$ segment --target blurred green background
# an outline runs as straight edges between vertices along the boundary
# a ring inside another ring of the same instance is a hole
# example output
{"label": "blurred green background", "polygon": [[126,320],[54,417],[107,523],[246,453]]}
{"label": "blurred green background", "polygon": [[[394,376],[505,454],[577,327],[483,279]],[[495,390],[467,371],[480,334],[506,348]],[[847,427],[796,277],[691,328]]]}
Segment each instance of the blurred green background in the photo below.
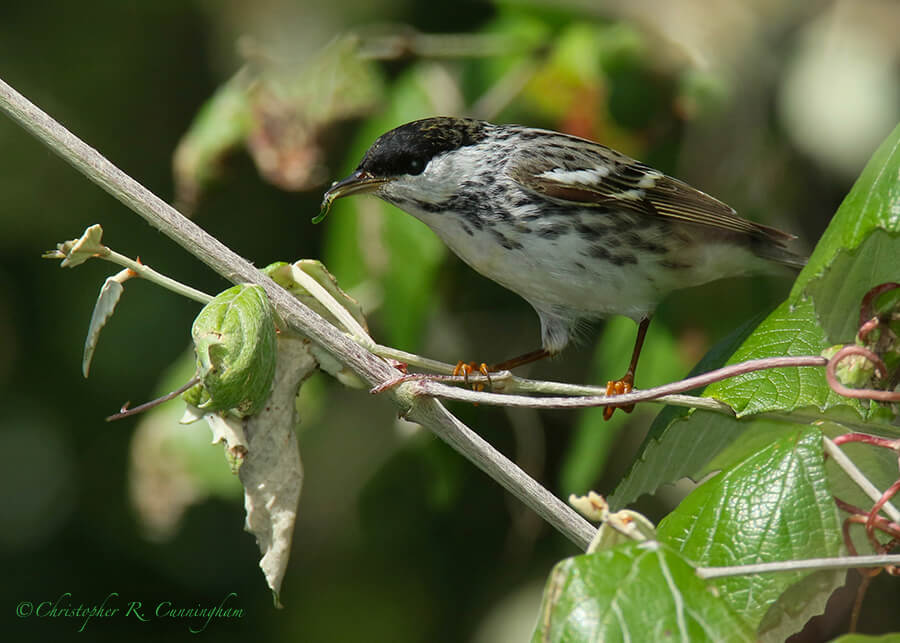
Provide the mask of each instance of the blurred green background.
{"label": "blurred green background", "polygon": [[[538,347],[539,321],[527,304],[464,267],[418,222],[371,199],[346,200],[318,227],[309,222],[329,181],[343,176],[377,135],[408,120],[438,114],[460,114],[553,128],[597,139],[717,196],[748,217],[798,234],[797,251],[810,250],[865,161],[900,117],[900,4],[891,1],[797,2],[718,0],[421,3],[410,0],[246,3],[102,0],[85,5],[56,1],[0,4],[0,76],[154,192],[192,210],[197,223],[254,263],[320,257],[364,307],[377,341],[444,360],[499,360]],[[287,609],[275,611],[260,571],[255,540],[244,532],[241,492],[204,426],[178,427],[179,402],[152,416],[108,424],[102,420],[127,400],[145,401],[188,377],[172,365],[184,355],[197,305],[145,283],[129,282],[122,304],[102,336],[88,380],[79,373],[84,334],[99,287],[117,268],[92,261],[72,273],[40,258],[40,253],[100,222],[106,244],[194,287],[216,294],[228,285],[4,117],[0,119],[0,370],[3,394],[0,553],[4,574],[1,629],[15,640],[65,640],[78,634],[83,618],[16,618],[21,601],[97,604],[114,591],[113,604],[210,606],[234,591],[243,618],[212,621],[202,635],[224,640],[375,641],[522,641],[532,629],[543,583],[553,563],[576,550],[446,445],[401,420],[389,403],[318,374],[302,391],[300,441],[306,479],[282,601]],[[534,412],[454,405],[457,415],[558,495],[613,490],[658,408],[649,406],[604,425],[595,413]],[[786,294],[790,279],[731,280],[676,294],[661,305],[636,380],[642,388],[683,376],[714,342],[755,314],[767,312]],[[525,372],[544,379],[599,383],[623,373],[635,324],[620,318],[586,332],[580,345]],[[198,620],[113,618],[90,620],[82,634],[92,640],[187,638]],[[199,119],[182,149],[179,179],[173,179],[172,155],[204,104],[241,68],[235,122]],[[866,630],[897,629],[895,585],[879,579],[870,591],[862,619]],[[810,641],[843,627],[849,592],[808,635]],[[637,506],[656,520],[685,492],[675,487]]]}

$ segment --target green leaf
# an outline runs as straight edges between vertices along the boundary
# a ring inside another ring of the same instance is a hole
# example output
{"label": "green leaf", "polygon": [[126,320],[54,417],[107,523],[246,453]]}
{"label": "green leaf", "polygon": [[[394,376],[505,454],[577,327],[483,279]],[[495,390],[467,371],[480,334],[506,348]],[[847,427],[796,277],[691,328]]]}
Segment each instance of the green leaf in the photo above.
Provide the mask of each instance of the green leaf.
{"label": "green leaf", "polygon": [[846,572],[835,570],[820,570],[812,573],[788,588],[767,611],[757,631],[761,643],[781,643],[796,633],[801,631],[810,619],[824,613],[829,599],[834,592],[846,582]]}
{"label": "green leaf", "polygon": [[424,224],[403,213],[391,208],[384,219],[384,244],[391,258],[390,265],[385,281],[386,285],[383,314],[391,345],[402,347],[414,347],[419,346],[426,319],[435,304],[435,284],[440,266],[446,254],[446,248],[434,233]]}
{"label": "green leaf", "polygon": [[73,268],[94,257],[108,255],[109,249],[102,245],[102,227],[97,223],[85,229],[80,239],[73,239],[57,244],[57,249],[43,253],[42,258],[51,259],[62,259],[61,267]]}
{"label": "green leaf", "polygon": [[84,347],[82,365],[83,377],[88,378],[91,363],[99,338],[99,334],[113,313],[122,295],[124,288],[119,280],[119,274],[106,279],[96,300],[89,325]]}
{"label": "green leaf", "polygon": [[[840,526],[836,509],[826,481],[821,432],[816,429],[805,429],[778,440],[701,485],[685,498],[676,510],[667,516],[658,527],[659,537],[699,566],[726,566],[839,555],[841,549]],[[810,572],[750,575],[717,579],[716,584],[731,607],[755,624],[759,623],[769,608],[787,588],[806,577]]]}
{"label": "green leaf", "polygon": [[[840,396],[833,392],[827,384],[823,367],[793,367],[752,372],[715,383],[708,387],[703,394],[729,404],[736,412],[738,417],[772,411],[787,412],[810,408],[820,412],[842,407],[847,411],[854,410],[861,415],[865,414],[858,402]],[[797,301],[786,301],[767,317],[727,362],[736,363],[764,357],[818,355],[829,345],[816,319],[812,301],[804,297]]]}
{"label": "green leaf", "polygon": [[[319,260],[299,260],[291,264],[276,262],[264,268],[263,272],[301,301],[333,324],[355,336],[368,335],[368,327],[361,305],[341,289],[336,279]],[[312,343],[310,349],[317,359],[322,370],[334,376],[345,385],[355,388],[362,388],[367,386],[350,368],[343,364],[327,351]],[[345,311],[327,307],[325,303],[328,297]]]}
{"label": "green leaf", "polygon": [[[770,315],[728,361],[734,363],[749,359],[786,355],[817,354],[835,342],[853,342],[858,321],[860,299],[872,286],[897,279],[896,257],[900,256],[900,129],[899,125],[878,149],[845,199],[793,287],[789,298]],[[731,405],[741,416],[770,411],[788,412],[809,407],[821,413],[838,410],[828,416],[857,420],[861,418],[875,425],[890,419],[890,413],[881,413],[877,404],[865,406],[856,401],[838,397],[828,387],[821,369],[801,368],[760,371],[710,385],[704,393]]]}
{"label": "green leaf", "polygon": [[697,577],[692,566],[671,548],[654,541],[641,543],[627,543],[611,549],[567,559],[554,567],[545,590],[540,616],[532,641],[660,641],[664,640],[699,641],[752,641],[753,635],[746,623],[731,610],[710,584]]}
{"label": "green leaf", "polygon": [[654,493],[662,484],[672,483],[687,476],[698,481],[715,455],[750,433],[763,430],[769,436],[771,431],[789,431],[792,424],[769,420],[740,420],[712,412],[698,410],[671,420],[662,439],[648,441],[626,477],[619,484],[609,499],[610,506],[615,509],[626,506],[644,493]]}
{"label": "green leaf", "polygon": [[263,406],[270,392],[276,365],[276,338],[273,311],[262,287],[249,285],[237,285],[221,293],[202,309],[195,320],[192,331],[197,359],[197,371],[202,380],[200,385],[206,395],[199,395],[196,386],[185,393],[185,400],[206,411],[234,410],[241,416],[253,415]]}

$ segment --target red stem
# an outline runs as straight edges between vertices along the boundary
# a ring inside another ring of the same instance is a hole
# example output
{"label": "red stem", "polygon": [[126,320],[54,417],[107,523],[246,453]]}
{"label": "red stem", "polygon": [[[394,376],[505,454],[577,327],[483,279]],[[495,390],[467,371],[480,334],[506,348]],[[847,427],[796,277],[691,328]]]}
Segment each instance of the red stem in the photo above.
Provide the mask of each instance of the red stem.
{"label": "red stem", "polygon": [[837,445],[841,445],[847,443],[857,442],[890,449],[896,451],[900,451],[900,440],[896,439],[890,439],[863,433],[849,433],[834,437],[833,442]]}

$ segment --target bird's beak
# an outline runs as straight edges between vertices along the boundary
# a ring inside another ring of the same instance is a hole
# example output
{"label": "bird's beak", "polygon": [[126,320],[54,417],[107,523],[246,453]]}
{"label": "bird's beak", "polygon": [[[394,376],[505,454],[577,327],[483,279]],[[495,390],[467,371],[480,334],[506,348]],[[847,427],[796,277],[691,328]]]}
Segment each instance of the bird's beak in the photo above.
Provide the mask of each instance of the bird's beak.
{"label": "bird's beak", "polygon": [[356,170],[345,179],[335,182],[324,195],[319,215],[313,219],[313,223],[318,223],[326,216],[334,200],[346,196],[358,193],[372,192],[382,185],[392,180],[391,178],[377,177],[364,170]]}
{"label": "bird's beak", "polygon": [[389,178],[377,177],[366,171],[361,170],[357,170],[344,179],[334,183],[324,195],[324,201],[329,203],[339,198],[353,194],[373,191],[381,185],[391,180]]}

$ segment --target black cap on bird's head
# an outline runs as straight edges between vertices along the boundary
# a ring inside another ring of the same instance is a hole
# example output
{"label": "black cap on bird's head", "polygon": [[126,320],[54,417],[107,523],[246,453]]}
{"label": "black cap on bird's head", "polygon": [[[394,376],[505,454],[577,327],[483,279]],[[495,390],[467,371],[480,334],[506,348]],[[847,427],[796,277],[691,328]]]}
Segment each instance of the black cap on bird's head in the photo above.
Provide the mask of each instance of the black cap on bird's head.
{"label": "black cap on bird's head", "polygon": [[450,117],[434,117],[404,124],[380,136],[367,151],[356,170],[346,178],[333,184],[324,196],[321,213],[313,222],[318,222],[323,218],[335,199],[361,192],[370,192],[400,176],[421,174],[431,159],[440,154],[479,142],[485,135],[486,123],[474,120]]}
{"label": "black cap on bird's head", "polygon": [[420,174],[431,159],[439,154],[451,151],[476,143],[484,137],[485,124],[476,120],[447,117],[436,117],[411,122],[403,125],[380,136],[365,154],[357,170],[367,171],[376,176],[391,177],[406,174],[413,175]]}

